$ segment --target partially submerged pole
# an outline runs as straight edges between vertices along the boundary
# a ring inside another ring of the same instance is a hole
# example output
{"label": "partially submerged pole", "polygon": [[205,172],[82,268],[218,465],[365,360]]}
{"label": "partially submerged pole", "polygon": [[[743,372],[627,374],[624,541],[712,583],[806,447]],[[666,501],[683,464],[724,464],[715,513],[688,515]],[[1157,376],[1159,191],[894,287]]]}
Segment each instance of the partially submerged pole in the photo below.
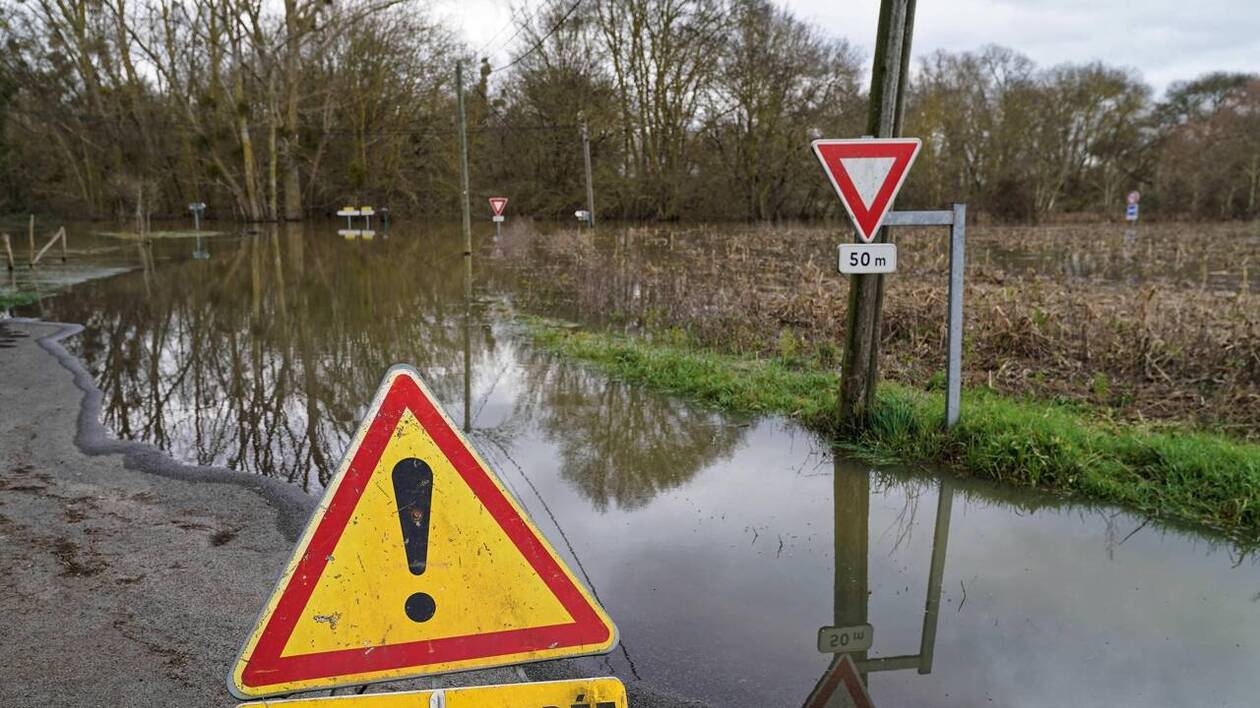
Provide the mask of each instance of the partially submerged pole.
{"label": "partially submerged pole", "polygon": [[31,214],[29,220],[28,234],[29,246],[30,261],[33,266],[36,254],[35,243],[35,218],[34,214]]}
{"label": "partially submerged pole", "polygon": [[592,168],[588,128],[585,118],[583,116],[581,124],[581,133],[584,161],[588,216],[588,223],[593,228],[595,224],[595,214],[593,184]]}
{"label": "partially submerged pole", "polygon": [[456,67],[457,100],[458,122],[460,138],[461,193],[462,197],[462,221],[464,241],[464,256],[471,257],[472,251],[469,177],[467,132],[464,97],[462,62],[457,62]]}

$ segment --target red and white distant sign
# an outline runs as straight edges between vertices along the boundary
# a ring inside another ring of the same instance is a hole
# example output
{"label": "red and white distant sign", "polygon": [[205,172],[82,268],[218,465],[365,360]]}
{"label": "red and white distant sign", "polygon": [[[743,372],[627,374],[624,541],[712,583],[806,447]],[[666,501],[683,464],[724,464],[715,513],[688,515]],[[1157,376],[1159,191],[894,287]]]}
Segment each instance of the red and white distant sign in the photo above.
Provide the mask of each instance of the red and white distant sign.
{"label": "red and white distant sign", "polygon": [[1138,204],[1141,196],[1139,191],[1134,190],[1127,194],[1127,203],[1131,205]]}
{"label": "red and white distant sign", "polygon": [[495,216],[501,216],[509,200],[505,197],[490,197],[489,202]]}
{"label": "red and white distant sign", "polygon": [[873,703],[854,662],[848,654],[841,654],[836,656],[818,683],[803,704],[803,708],[873,708]]}
{"label": "red and white distant sign", "polygon": [[921,147],[921,141],[916,138],[867,139],[821,139],[813,141],[812,146],[815,154],[854,223],[862,240],[867,243],[872,240],[901,187]]}

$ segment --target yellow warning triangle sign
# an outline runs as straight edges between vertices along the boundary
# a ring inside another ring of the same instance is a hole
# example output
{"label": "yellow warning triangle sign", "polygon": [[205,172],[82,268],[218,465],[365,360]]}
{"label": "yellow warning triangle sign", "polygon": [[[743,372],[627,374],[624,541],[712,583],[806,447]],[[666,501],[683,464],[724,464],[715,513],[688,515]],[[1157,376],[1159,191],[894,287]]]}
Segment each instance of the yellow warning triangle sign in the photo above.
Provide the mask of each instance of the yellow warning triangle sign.
{"label": "yellow warning triangle sign", "polygon": [[352,443],[231,672],[228,685],[234,695],[245,698],[611,651],[617,640],[615,626],[445,414],[413,368],[399,365],[390,369]]}

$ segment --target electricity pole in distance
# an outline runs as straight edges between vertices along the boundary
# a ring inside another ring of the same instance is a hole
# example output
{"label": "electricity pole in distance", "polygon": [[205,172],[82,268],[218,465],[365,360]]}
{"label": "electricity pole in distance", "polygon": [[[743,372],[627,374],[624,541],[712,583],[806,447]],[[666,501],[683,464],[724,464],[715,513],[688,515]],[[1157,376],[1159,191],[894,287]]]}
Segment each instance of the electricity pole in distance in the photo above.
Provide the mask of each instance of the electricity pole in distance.
{"label": "electricity pole in distance", "polygon": [[462,61],[456,63],[457,104],[459,133],[460,133],[460,158],[461,176],[462,220],[464,243],[464,255],[470,258],[472,251],[471,228],[468,147],[464,94]]}

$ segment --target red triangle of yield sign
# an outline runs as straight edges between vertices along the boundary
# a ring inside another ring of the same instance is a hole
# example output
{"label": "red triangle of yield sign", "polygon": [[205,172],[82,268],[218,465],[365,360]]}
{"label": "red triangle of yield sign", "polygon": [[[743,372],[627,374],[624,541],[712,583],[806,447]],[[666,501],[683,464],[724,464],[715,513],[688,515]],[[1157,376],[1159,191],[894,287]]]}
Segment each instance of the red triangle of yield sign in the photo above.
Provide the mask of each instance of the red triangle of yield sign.
{"label": "red triangle of yield sign", "polygon": [[[608,618],[577,583],[541,535],[438,406],[414,370],[400,365],[391,369],[323,502],[299,546],[298,552],[264,612],[253,639],[248,640],[228,686],[240,697],[373,681],[571,655],[607,652],[616,643],[615,629]],[[485,626],[461,636],[443,636],[420,640],[382,641],[377,645],[303,652],[288,646],[326,572],[338,543],[351,523],[393,438],[401,434],[399,425],[408,411],[516,551],[572,621],[514,628]]]}
{"label": "red triangle of yield sign", "polygon": [[812,143],[813,150],[856,227],[862,240],[868,243],[872,240],[901,187],[921,147],[921,142],[918,138],[868,139],[819,139]]}
{"label": "red triangle of yield sign", "polygon": [[488,199],[495,216],[501,216],[508,202],[508,198],[504,197],[492,197]]}

